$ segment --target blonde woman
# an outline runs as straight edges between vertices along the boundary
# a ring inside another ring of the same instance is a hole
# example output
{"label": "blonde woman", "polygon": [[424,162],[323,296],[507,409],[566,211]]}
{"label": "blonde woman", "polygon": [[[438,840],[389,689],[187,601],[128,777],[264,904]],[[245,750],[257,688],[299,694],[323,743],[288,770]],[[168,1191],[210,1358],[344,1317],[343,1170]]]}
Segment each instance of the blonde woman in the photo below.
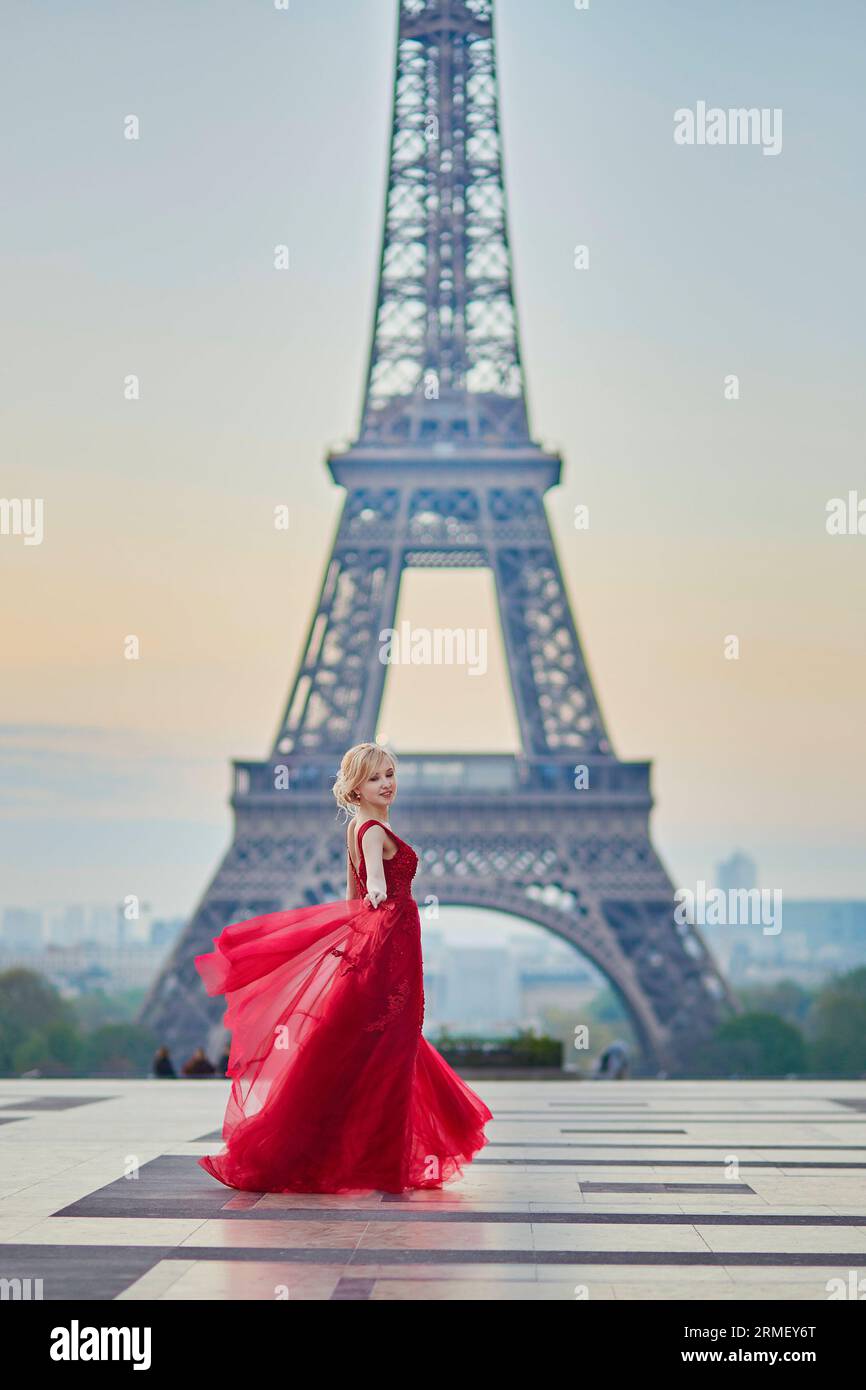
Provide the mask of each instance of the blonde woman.
{"label": "blonde woman", "polygon": [[202,1167],[229,1187],[262,1192],[390,1192],[439,1187],[455,1178],[485,1143],[484,1126],[492,1117],[490,1110],[422,1036],[423,998],[420,918],[410,887],[419,861],[412,847],[389,827],[389,812],[397,793],[396,760],[381,746],[365,742],[346,751],[332,791],[347,814],[347,900],[271,914],[231,925],[215,940],[215,951],[195,958],[209,995],[226,995],[225,1025],[233,1032],[229,1066],[232,1087],[223,1125],[224,1150],[198,1160]]}

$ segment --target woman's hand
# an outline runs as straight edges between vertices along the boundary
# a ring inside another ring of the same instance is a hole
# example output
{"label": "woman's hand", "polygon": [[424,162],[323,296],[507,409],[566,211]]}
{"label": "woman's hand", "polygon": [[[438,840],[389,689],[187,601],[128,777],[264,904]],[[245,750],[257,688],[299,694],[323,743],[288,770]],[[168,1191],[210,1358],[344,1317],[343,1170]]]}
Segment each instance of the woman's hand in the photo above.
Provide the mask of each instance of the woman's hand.
{"label": "woman's hand", "polygon": [[371,883],[368,878],[368,890],[364,900],[367,903],[373,908],[378,908],[379,905],[387,899],[387,894],[384,880],[380,883],[375,882]]}

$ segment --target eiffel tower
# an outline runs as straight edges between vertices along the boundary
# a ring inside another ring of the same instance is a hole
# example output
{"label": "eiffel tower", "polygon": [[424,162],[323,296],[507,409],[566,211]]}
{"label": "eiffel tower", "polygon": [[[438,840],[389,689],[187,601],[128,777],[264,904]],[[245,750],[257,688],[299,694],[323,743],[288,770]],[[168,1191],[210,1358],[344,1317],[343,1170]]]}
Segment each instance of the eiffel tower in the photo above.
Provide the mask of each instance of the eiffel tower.
{"label": "eiffel tower", "polygon": [[327,457],[330,474],[345,493],[339,526],[284,717],[267,760],[234,763],[234,839],[142,1012],[142,1019],[181,1057],[198,1045],[222,1046],[222,1000],[206,997],[192,961],[227,923],[247,917],[345,896],[345,849],[330,788],[344,749],[375,736],[387,667],[379,660],[380,634],[393,627],[404,568],[486,567],[494,577],[521,742],[519,754],[399,754],[400,828],[421,854],[415,897],[433,902],[495,909],[545,928],[576,947],[606,975],[630,1017],[643,1054],[637,1070],[682,1070],[693,1048],[732,1010],[732,999],[697,931],[675,922],[673,886],[650,841],[650,763],[620,761],[614,754],[581,649],[545,511],[543,494],[560,481],[561,461],[530,438],[512,282],[500,135],[492,0],[401,0],[390,154],[378,289],[361,425],[354,444]]}

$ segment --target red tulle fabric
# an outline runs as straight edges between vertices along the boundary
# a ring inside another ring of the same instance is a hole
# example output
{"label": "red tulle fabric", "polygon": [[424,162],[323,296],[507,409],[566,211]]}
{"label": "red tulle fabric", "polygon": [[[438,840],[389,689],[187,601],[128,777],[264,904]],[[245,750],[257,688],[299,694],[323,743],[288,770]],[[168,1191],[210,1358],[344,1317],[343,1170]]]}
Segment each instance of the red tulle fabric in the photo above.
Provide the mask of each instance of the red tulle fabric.
{"label": "red tulle fabric", "polygon": [[[455,1178],[487,1140],[482,1130],[492,1113],[421,1034],[424,1008],[420,918],[410,887],[418,862],[412,847],[387,828],[398,850],[384,865],[388,899],[375,910],[359,898],[270,914],[230,925],[215,940],[215,952],[198,956],[195,963],[209,995],[226,995],[225,1025],[232,1035],[228,1073],[233,1082],[223,1125],[224,1151],[198,1159],[201,1166],[229,1187],[258,1192],[390,1192],[439,1187]],[[351,866],[361,892],[367,892],[362,837],[373,821],[367,821],[358,831],[359,874]]]}

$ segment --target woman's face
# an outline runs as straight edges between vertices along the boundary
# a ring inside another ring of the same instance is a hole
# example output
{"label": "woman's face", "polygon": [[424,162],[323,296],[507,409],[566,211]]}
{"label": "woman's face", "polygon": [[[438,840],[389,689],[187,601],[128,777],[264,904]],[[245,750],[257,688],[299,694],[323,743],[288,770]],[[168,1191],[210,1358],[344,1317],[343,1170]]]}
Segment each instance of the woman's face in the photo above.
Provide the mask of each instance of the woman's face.
{"label": "woman's face", "polygon": [[376,767],[370,775],[357,789],[359,796],[362,801],[375,807],[384,812],[393,801],[396,794],[396,783],[395,768],[393,762],[389,760],[382,760]]}

